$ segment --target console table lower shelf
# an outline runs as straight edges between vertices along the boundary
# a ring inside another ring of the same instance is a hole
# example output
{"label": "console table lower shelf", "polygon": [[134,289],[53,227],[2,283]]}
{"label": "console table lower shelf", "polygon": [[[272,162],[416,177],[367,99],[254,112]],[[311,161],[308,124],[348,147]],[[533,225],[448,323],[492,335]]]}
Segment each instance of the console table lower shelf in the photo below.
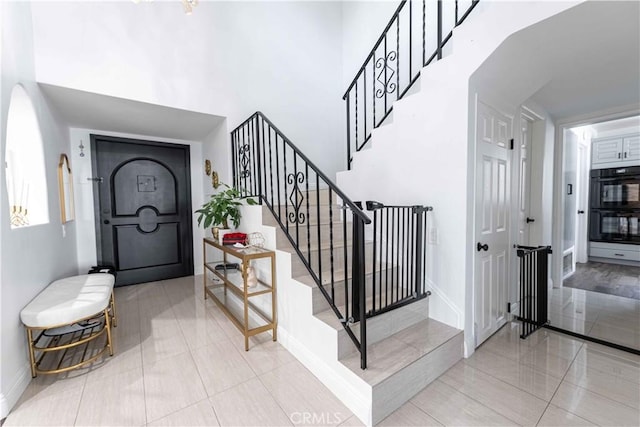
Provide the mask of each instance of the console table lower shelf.
{"label": "console table lower shelf", "polygon": [[[245,350],[249,351],[249,338],[264,332],[272,331],[272,341],[277,341],[276,297],[275,274],[275,252],[252,247],[241,249],[221,245],[212,239],[205,238],[203,243],[204,249],[204,299],[210,297],[215,303],[239,330],[245,337]],[[248,274],[247,270],[252,260],[262,260],[270,264],[271,282],[259,278],[257,285],[249,288],[247,281]],[[222,252],[222,260],[215,262],[207,262],[207,246],[212,247]],[[229,257],[239,260],[239,269],[224,269],[219,267],[228,265]],[[261,295],[262,307],[255,303]],[[207,270],[213,274],[213,280],[208,277]]]}

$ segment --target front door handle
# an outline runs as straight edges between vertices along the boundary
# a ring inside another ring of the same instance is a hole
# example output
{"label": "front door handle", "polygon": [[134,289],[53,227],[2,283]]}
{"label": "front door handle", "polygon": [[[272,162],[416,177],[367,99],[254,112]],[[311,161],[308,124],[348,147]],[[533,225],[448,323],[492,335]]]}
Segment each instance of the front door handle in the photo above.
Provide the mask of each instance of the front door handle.
{"label": "front door handle", "polygon": [[488,251],[489,247],[488,244],[481,244],[479,241],[477,244],[477,251],[479,252],[483,250],[486,251]]}
{"label": "front door handle", "polygon": [[583,210],[578,210],[577,214],[578,213],[579,214],[583,214],[586,212]]}
{"label": "front door handle", "polygon": [[527,217],[526,220],[526,222],[527,224],[535,222],[535,219]]}

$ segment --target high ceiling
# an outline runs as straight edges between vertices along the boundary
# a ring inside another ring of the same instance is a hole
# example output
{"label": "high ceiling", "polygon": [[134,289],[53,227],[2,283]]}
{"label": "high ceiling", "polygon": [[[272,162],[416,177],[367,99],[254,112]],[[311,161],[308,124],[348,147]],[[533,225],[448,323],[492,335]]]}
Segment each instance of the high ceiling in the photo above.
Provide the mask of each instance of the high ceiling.
{"label": "high ceiling", "polygon": [[483,84],[509,95],[525,97],[515,101],[522,102],[530,97],[545,109],[556,120],[632,105],[640,104],[640,1],[587,1],[510,36],[479,69],[477,77]]}
{"label": "high ceiling", "polygon": [[225,119],[218,116],[168,107],[66,88],[40,83],[42,90],[66,123],[71,127],[85,128],[166,138],[196,141],[200,141],[221,123]]}

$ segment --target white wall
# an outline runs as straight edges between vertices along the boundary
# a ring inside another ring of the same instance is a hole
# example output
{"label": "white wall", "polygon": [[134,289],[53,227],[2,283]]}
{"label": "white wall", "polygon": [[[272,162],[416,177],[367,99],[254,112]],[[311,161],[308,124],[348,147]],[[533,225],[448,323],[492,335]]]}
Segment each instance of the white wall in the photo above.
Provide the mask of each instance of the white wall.
{"label": "white wall", "polygon": [[[2,175],[0,189],[0,225],[2,265],[0,288],[1,296],[0,371],[0,418],[4,418],[20,396],[30,381],[29,365],[25,334],[19,318],[19,312],[38,292],[52,281],[76,273],[76,226],[74,222],[61,225],[57,181],[57,168],[60,154],[69,152],[69,135],[67,129],[50,108],[35,82],[33,41],[30,4],[20,2],[0,2],[2,36],[0,142],[0,164],[4,163],[9,98],[14,84],[21,83],[29,93],[38,117],[44,144],[44,156],[48,189],[49,223],[11,230],[8,215],[9,208],[4,173]],[[75,167],[72,159],[71,168]]]}
{"label": "white wall", "polygon": [[[502,2],[488,3],[480,2],[477,8],[454,34],[452,55],[428,67],[421,76],[421,92],[395,103],[393,123],[374,131],[372,149],[356,153],[353,172],[339,174],[339,182],[349,194],[355,194],[357,199],[377,198],[385,203],[420,203],[434,206],[430,227],[436,228],[438,243],[430,245],[428,271],[430,285],[434,291],[429,308],[430,316],[456,327],[465,329],[465,344],[467,356],[474,351],[473,309],[474,207],[469,201],[475,200],[475,96],[479,92],[498,100],[513,112],[546,82],[546,75],[522,68],[524,78],[505,78],[501,85],[487,85],[487,76],[473,75],[490,55],[512,33],[568,8],[576,3]],[[513,68],[506,56],[490,66],[500,70]]]}
{"label": "white wall", "polygon": [[[38,81],[71,88],[227,117],[228,127],[213,138],[214,144],[225,145],[229,143],[228,132],[257,110],[261,110],[298,146],[331,177],[345,166],[344,108],[342,102],[341,5],[337,2],[216,2],[200,2],[191,16],[184,15],[178,2],[40,2],[33,5]],[[229,171],[223,171],[222,180],[230,182]]]}
{"label": "white wall", "polygon": [[399,4],[397,0],[380,0],[376,1],[347,1],[341,2],[342,14],[342,96],[358,71]]}
{"label": "white wall", "polygon": [[[97,265],[96,235],[95,222],[96,214],[94,208],[94,189],[98,184],[87,180],[87,178],[96,176],[92,172],[90,135],[93,134],[188,145],[190,149],[191,199],[191,211],[193,212],[203,204],[203,178],[204,174],[202,148],[202,142],[160,138],[154,136],[127,134],[98,130],[70,128],[70,157],[74,166],[73,174],[76,209],[77,247],[77,264],[78,274],[84,274],[92,266]],[[193,252],[194,274],[202,274],[202,240],[204,232],[195,221],[197,215],[192,213],[193,223]],[[79,147],[81,140],[84,147],[84,157],[80,157],[80,151]]]}

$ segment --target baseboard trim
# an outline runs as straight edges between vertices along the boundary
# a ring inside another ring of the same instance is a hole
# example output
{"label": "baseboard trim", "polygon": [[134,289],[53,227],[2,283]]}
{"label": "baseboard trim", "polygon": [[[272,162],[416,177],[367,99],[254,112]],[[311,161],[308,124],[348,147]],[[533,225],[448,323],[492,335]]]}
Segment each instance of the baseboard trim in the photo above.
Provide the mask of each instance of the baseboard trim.
{"label": "baseboard trim", "polygon": [[455,305],[442,289],[431,280],[427,279],[427,284],[428,288],[432,291],[431,301],[434,301],[436,298],[441,300],[449,310],[455,318],[455,324],[452,325],[450,321],[447,321],[447,319],[437,318],[441,316],[437,316],[432,315],[432,310],[430,304],[429,311],[429,317],[453,327],[462,330],[464,329],[463,321],[464,315]]}
{"label": "baseboard trim", "polygon": [[31,380],[30,368],[29,364],[25,364],[18,374],[13,384],[6,393],[0,393],[0,419],[3,419],[7,417],[10,411],[17,402],[28,386]]}
{"label": "baseboard trim", "polygon": [[278,342],[282,345],[289,351],[308,369],[361,421],[368,426],[372,426],[372,390],[369,391],[369,400],[348,382],[338,374],[326,362],[319,358],[298,340],[292,336],[284,329],[280,327],[278,329]]}

